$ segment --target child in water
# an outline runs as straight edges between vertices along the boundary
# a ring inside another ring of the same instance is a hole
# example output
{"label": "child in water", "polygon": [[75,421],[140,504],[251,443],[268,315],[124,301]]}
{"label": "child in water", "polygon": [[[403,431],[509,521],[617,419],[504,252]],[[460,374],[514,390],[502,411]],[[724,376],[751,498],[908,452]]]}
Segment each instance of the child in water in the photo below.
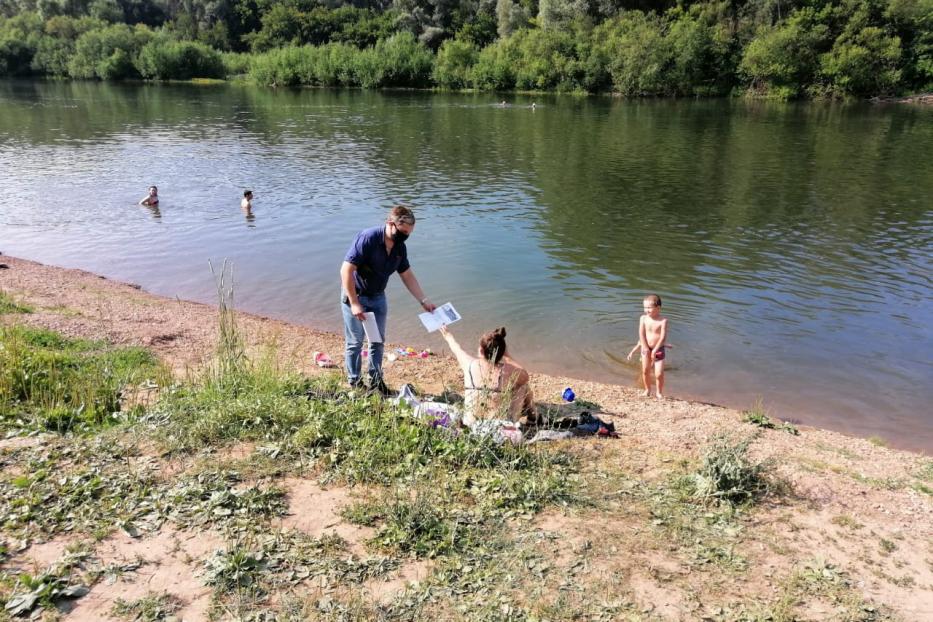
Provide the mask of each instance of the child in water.
{"label": "child in water", "polygon": [[148,194],[139,201],[139,205],[150,206],[155,206],[159,204],[158,190],[156,186],[153,185],[148,188]]}
{"label": "child in water", "polygon": [[664,364],[668,323],[667,318],[661,316],[661,298],[654,293],[643,298],[643,314],[640,318],[639,327],[639,344],[627,355],[630,360],[636,349],[641,349],[642,376],[645,388],[644,397],[650,396],[650,378],[652,365],[654,370],[657,399],[663,400],[664,378]]}

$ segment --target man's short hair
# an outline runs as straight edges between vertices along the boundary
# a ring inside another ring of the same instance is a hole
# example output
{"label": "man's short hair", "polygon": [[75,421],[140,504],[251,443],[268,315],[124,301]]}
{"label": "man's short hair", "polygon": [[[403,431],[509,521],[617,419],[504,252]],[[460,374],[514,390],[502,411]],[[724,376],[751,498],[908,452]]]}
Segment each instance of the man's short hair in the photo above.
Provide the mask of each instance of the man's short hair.
{"label": "man's short hair", "polygon": [[244,190],[243,195],[245,197],[252,195],[252,190]]}
{"label": "man's short hair", "polygon": [[396,205],[391,209],[390,216],[390,220],[398,224],[404,224],[415,225],[415,217],[411,209],[402,205]]}

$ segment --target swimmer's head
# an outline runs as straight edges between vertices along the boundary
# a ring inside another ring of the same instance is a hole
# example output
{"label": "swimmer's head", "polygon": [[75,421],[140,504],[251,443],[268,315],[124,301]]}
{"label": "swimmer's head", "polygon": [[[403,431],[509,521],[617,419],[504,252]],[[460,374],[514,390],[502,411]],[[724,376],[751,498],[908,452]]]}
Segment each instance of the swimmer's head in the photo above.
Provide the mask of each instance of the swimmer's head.
{"label": "swimmer's head", "polygon": [[251,199],[253,195],[253,192],[250,190],[245,190],[243,193],[244,198]]}
{"label": "swimmer's head", "polygon": [[150,196],[156,196],[158,192],[158,188],[154,185],[150,185],[148,189],[148,192]]}

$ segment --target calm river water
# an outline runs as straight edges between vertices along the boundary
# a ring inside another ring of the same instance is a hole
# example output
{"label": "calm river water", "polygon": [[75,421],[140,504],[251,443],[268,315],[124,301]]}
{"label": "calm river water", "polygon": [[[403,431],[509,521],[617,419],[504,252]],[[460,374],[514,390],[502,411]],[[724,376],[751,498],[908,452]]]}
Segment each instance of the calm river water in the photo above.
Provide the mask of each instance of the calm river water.
{"label": "calm river water", "polygon": [[[933,109],[905,106],[752,103],[741,101],[623,101],[606,98],[508,97],[508,107],[495,105],[502,96],[312,90],[278,91],[237,86],[154,86],[0,81],[0,252],[133,281],[158,294],[211,302],[215,292],[207,261],[233,260],[239,308],[335,331],[340,330],[337,270],[355,231],[381,222],[387,207],[398,201],[414,205],[420,221],[409,245],[415,273],[435,302],[452,301],[465,319],[454,331],[471,343],[481,329],[507,325],[513,352],[534,370],[634,385],[637,368],[622,359],[635,338],[643,293],[658,292],[671,323],[668,393],[746,408],[760,397],[775,415],[864,436],[877,435],[903,447],[933,451]],[[442,340],[422,332],[416,305],[396,278],[390,285],[390,340],[442,350]],[[162,201],[158,212],[134,205],[151,182],[159,185]],[[246,220],[237,203],[247,186],[256,192],[255,219]]]}

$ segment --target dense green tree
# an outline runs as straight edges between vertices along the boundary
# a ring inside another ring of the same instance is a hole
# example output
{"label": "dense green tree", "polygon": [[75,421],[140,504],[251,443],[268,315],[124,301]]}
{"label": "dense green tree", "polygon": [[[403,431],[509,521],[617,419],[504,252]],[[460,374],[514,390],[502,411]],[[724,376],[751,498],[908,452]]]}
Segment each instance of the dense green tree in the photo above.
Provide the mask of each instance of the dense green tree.
{"label": "dense green tree", "polygon": [[834,43],[832,50],[821,57],[821,73],[828,79],[833,90],[843,95],[887,95],[895,92],[901,80],[901,71],[898,67],[902,54],[900,38],[888,35],[879,27],[866,27],[854,34],[841,37]]}
{"label": "dense green tree", "polygon": [[111,79],[145,76],[157,78],[203,75],[250,75],[264,83],[383,86],[439,86],[450,88],[616,91],[627,96],[687,96],[722,95],[737,90],[766,97],[864,97],[933,89],[933,0],[74,0],[0,0],[0,67],[5,75],[40,75]]}
{"label": "dense green tree", "polygon": [[80,78],[97,78],[109,80],[139,77],[136,62],[140,49],[154,36],[147,27],[141,25],[133,29],[124,24],[115,24],[102,28],[90,30],[79,37],[75,45],[75,53],[68,65],[68,72],[71,77]]}
{"label": "dense green tree", "polygon": [[497,0],[496,8],[497,22],[497,31],[500,38],[506,38],[514,31],[528,24],[529,18],[529,14],[527,10],[524,6],[513,0]]}
{"label": "dense green tree", "polygon": [[462,89],[472,86],[472,70],[478,59],[479,51],[471,41],[465,41],[458,39],[451,39],[444,42],[438,52],[434,66],[433,79],[439,86],[454,89]]}
{"label": "dense green tree", "polygon": [[820,56],[830,41],[830,31],[828,26],[820,22],[815,11],[808,8],[796,12],[784,23],[771,27],[762,28],[746,48],[739,68],[750,83],[752,90],[783,98],[795,97],[803,93],[807,86],[813,84],[820,64]]}
{"label": "dense green tree", "polygon": [[677,90],[670,84],[668,71],[672,55],[663,35],[663,22],[657,15],[631,11],[606,21],[595,32],[597,46],[608,60],[608,69],[614,90],[625,95],[635,96],[672,94]]}
{"label": "dense green tree", "polygon": [[0,39],[0,76],[19,76],[28,75],[34,53],[34,49],[24,42],[13,38]]}

